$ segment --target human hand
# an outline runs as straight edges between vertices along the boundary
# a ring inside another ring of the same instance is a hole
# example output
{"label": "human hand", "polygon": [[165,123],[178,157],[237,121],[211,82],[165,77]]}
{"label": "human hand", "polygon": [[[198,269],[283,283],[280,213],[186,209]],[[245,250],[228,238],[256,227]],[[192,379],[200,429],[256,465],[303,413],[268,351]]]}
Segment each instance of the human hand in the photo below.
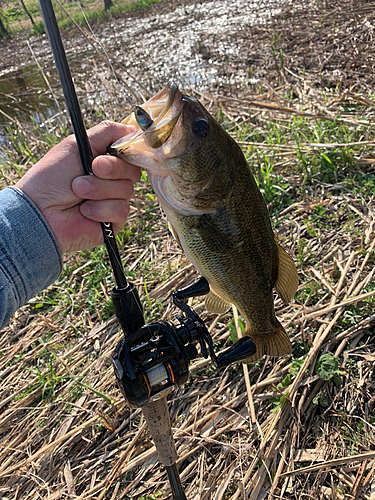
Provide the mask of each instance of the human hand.
{"label": "human hand", "polygon": [[23,191],[38,208],[56,237],[61,253],[91,248],[103,243],[103,235],[99,222],[112,222],[116,234],[125,223],[130,210],[128,202],[134,191],[133,184],[139,180],[141,175],[140,169],[116,157],[106,155],[107,146],[133,131],[135,127],[107,121],[105,121],[88,130],[88,136],[94,158],[92,166],[93,176],[84,176],[75,136],[70,136],[54,147],[21,178],[15,186]]}

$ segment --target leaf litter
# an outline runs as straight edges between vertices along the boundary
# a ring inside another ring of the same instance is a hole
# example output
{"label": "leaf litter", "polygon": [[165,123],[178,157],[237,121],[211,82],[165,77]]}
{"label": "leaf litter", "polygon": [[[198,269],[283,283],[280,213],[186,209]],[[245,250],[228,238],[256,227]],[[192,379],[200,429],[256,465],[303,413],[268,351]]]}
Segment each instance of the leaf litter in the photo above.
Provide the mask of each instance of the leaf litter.
{"label": "leaf litter", "polygon": [[[193,80],[190,91],[212,110],[243,147],[268,204],[277,236],[297,261],[301,283],[293,301],[286,306],[275,296],[276,314],[292,337],[293,355],[279,359],[263,359],[252,365],[237,364],[220,371],[202,357],[191,364],[189,382],[171,395],[169,403],[181,477],[189,499],[335,498],[369,499],[373,496],[375,464],[374,296],[375,220],[373,209],[374,139],[373,62],[373,25],[375,15],[370,3],[345,2],[293,4],[274,2],[278,9],[263,25],[245,24],[239,29],[220,34],[221,46],[213,34],[203,30],[194,50],[199,57],[227,62],[217,65],[222,81],[206,77],[204,86]],[[159,463],[140,409],[127,407],[115,383],[110,360],[121,335],[110,307],[111,276],[104,266],[105,252],[89,252],[65,258],[66,269],[59,281],[17,312],[0,338],[1,444],[0,499],[113,499],[169,498],[170,492],[166,475]],[[145,177],[137,187],[129,224],[122,236],[122,258],[143,299],[148,321],[173,318],[176,311],[169,299],[170,292],[191,282],[197,274],[172,238]],[[218,349],[225,349],[241,332],[235,312],[219,316],[207,313],[198,298],[193,305],[206,322]],[[154,90],[134,65],[135,80]],[[255,14],[270,6],[251,4]],[[104,117],[112,113],[101,96]],[[186,4],[198,9],[211,3]],[[241,83],[237,75],[248,76],[252,77]],[[165,13],[166,3],[154,15]],[[276,140],[283,133],[290,140]],[[108,99],[115,99],[108,86]]]}

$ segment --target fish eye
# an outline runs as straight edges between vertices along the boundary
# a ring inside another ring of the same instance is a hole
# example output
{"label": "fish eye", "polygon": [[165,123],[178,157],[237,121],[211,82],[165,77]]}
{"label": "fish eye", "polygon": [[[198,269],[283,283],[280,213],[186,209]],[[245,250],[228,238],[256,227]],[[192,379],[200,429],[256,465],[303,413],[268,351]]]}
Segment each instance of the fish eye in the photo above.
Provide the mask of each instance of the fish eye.
{"label": "fish eye", "polygon": [[193,131],[199,138],[203,138],[207,136],[210,127],[208,121],[204,118],[197,118],[194,123],[193,126]]}

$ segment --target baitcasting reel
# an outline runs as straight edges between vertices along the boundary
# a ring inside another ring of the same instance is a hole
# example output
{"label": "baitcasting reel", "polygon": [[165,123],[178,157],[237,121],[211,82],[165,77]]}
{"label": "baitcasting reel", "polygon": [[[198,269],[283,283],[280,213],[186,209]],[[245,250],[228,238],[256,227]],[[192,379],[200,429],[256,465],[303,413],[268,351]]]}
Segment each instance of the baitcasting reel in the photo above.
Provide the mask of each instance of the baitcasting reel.
{"label": "baitcasting reel", "polygon": [[[141,406],[148,401],[160,398],[167,395],[173,386],[179,386],[187,381],[189,370],[189,362],[197,357],[198,353],[195,344],[199,343],[202,355],[206,358],[210,357],[218,367],[224,367],[232,363],[249,357],[255,353],[256,349],[252,340],[248,336],[243,337],[234,345],[217,356],[214,351],[212,338],[204,323],[192,308],[184,301],[189,298],[204,295],[209,292],[209,285],[206,279],[201,277],[186,287],[172,293],[172,299],[174,303],[186,315],[175,315],[178,321],[176,325],[168,321],[162,321],[135,328],[137,321],[134,317],[130,328],[124,328],[126,336],[119,343],[112,359],[118,384],[128,402],[132,405]],[[126,304],[121,302],[121,294],[116,299],[116,292],[112,296],[115,304],[116,314],[121,314],[121,310],[129,316],[129,311]],[[131,295],[137,294],[134,286]],[[139,307],[139,299],[136,295],[136,301]]]}

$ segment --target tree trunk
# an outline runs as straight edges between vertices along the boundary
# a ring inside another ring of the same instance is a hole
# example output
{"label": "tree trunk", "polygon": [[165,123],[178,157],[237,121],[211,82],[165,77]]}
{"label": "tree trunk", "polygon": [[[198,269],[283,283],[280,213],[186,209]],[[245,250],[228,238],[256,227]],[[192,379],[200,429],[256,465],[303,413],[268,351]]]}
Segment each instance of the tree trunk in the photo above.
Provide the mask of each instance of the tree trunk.
{"label": "tree trunk", "polygon": [[34,27],[35,23],[31,15],[27,9],[25,4],[24,1],[25,0],[20,0],[23,8],[27,15],[30,19],[31,22]]}
{"label": "tree trunk", "polygon": [[113,4],[112,0],[104,0],[104,6],[105,10],[109,10],[109,8],[113,6]]}
{"label": "tree trunk", "polygon": [[0,9],[0,39],[8,36],[8,32],[4,24],[2,18],[2,14]]}

